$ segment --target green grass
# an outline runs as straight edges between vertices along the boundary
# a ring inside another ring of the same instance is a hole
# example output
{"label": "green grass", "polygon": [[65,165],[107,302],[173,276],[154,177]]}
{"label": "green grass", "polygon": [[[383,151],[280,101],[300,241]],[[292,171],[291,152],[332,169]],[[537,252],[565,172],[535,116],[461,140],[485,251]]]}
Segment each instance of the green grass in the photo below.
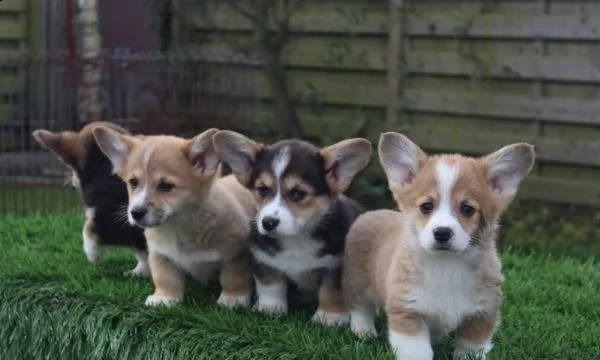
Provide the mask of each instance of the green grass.
{"label": "green grass", "polygon": [[[81,250],[80,230],[81,214],[9,216],[0,220],[0,359],[380,359],[391,358],[383,332],[378,339],[358,340],[346,329],[332,329],[310,323],[311,306],[292,307],[292,315],[279,319],[256,314],[246,310],[233,311],[219,308],[214,304],[219,290],[214,285],[206,288],[190,283],[184,304],[172,309],[149,309],[143,306],[144,298],[154,290],[149,280],[126,278],[121,273],[134,265],[133,257],[123,253],[112,253],[95,266],[87,262]],[[540,255],[522,255],[515,251],[505,251],[503,257],[506,277],[502,324],[495,337],[496,345],[490,359],[600,359],[600,264],[596,261]],[[447,339],[436,345],[437,359],[447,359],[451,353],[451,341]]]}
{"label": "green grass", "polygon": [[81,207],[81,202],[79,192],[75,189],[71,187],[52,187],[30,186],[21,186],[0,184],[0,215],[10,213],[19,213],[24,214],[29,212],[42,210],[60,212],[69,211],[75,208]]}

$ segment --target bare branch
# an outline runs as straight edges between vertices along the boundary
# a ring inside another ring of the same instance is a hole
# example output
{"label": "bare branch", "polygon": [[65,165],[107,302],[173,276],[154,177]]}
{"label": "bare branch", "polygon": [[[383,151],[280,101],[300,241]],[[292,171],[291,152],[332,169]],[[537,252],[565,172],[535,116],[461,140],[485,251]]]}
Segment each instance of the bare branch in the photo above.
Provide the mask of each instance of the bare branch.
{"label": "bare branch", "polygon": [[249,20],[255,25],[260,25],[264,20],[257,16],[257,15],[250,12],[245,9],[236,3],[236,1],[226,1],[225,4],[227,5],[239,14],[243,16]]}

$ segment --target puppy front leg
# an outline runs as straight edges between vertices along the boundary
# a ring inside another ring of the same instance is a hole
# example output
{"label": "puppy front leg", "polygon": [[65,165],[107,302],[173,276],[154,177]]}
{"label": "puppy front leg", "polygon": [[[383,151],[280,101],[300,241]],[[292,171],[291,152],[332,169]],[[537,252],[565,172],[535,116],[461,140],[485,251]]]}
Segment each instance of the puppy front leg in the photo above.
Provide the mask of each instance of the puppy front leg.
{"label": "puppy front leg", "polygon": [[348,323],[350,319],[346,305],[343,296],[341,288],[341,267],[327,272],[323,275],[319,290],[319,306],[312,320],[326,325],[342,325]]}
{"label": "puppy front leg", "polygon": [[255,264],[254,269],[254,277],[256,281],[257,302],[253,308],[258,311],[275,315],[279,315],[286,314],[288,310],[287,297],[287,279],[279,272],[269,267],[259,264]]}
{"label": "puppy front leg", "polygon": [[167,306],[171,306],[182,301],[184,292],[184,287],[185,275],[182,270],[175,265],[171,260],[157,253],[149,251],[149,262],[152,279],[155,286],[155,291],[153,295],[148,296],[145,302],[146,306],[157,306],[162,305]]}
{"label": "puppy front leg", "polygon": [[423,320],[419,315],[412,312],[399,306],[392,306],[388,311],[389,335],[389,341],[397,360],[432,360],[433,356],[433,351],[431,346],[430,333],[429,329]]}
{"label": "puppy front leg", "polygon": [[227,307],[249,307],[251,298],[253,281],[250,256],[247,252],[230,259],[223,260],[220,276],[220,281],[222,288],[221,293],[217,301],[218,304]]}
{"label": "puppy front leg", "polygon": [[494,312],[468,320],[460,326],[457,332],[454,355],[454,359],[466,359],[469,355],[474,356],[479,359],[487,359],[487,355],[493,346],[491,339],[496,329],[499,319],[499,315],[498,311],[492,311]]}
{"label": "puppy front leg", "polygon": [[124,272],[124,275],[129,276],[140,277],[144,277],[146,278],[151,276],[148,259],[148,252],[137,249],[134,249],[133,252],[137,261],[136,266],[132,269]]}

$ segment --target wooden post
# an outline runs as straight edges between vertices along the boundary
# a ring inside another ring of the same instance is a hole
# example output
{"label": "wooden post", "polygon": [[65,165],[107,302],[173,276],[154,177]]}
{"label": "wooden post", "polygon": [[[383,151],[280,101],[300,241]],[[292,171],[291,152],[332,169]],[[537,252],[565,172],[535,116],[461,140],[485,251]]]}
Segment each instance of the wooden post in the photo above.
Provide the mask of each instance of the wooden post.
{"label": "wooden post", "polygon": [[400,58],[400,54],[402,38],[402,26],[403,0],[389,0],[390,15],[390,19],[388,39],[387,70],[387,88],[386,117],[385,126],[386,130],[394,130],[394,127],[397,126],[398,114],[398,98],[399,82],[398,65]]}

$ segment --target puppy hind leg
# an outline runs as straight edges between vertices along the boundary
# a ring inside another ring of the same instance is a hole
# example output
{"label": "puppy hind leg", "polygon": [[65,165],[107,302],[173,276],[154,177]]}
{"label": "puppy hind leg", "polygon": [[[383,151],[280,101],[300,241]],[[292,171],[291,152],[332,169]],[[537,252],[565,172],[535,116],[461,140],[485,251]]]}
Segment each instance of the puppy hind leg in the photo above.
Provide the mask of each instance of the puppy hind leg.
{"label": "puppy hind leg", "polygon": [[85,254],[87,258],[90,263],[95,263],[99,261],[102,257],[105,251],[101,244],[101,241],[98,236],[94,233],[93,228],[93,219],[87,219],[84,225],[82,230],[83,248]]}
{"label": "puppy hind leg", "polygon": [[321,282],[319,290],[319,306],[313,317],[313,321],[327,325],[342,325],[347,323],[351,320],[344,300],[341,288],[341,269],[337,269],[332,271],[327,271],[324,275]]}

